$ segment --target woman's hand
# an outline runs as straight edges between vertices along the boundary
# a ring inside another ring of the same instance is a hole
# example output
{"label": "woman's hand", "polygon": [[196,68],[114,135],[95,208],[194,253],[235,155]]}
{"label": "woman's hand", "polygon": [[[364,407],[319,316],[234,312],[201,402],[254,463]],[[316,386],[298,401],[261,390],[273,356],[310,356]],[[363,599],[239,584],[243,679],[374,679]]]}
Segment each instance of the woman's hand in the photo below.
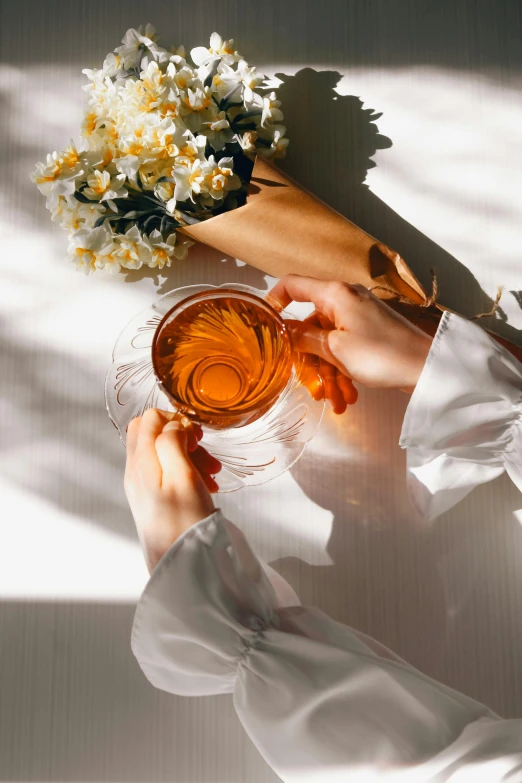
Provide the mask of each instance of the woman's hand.
{"label": "woman's hand", "polygon": [[290,275],[283,278],[270,292],[269,297],[285,309],[291,301],[312,302],[317,310],[307,321],[289,323],[296,350],[316,355],[323,363],[323,374],[325,365],[330,366],[329,375],[326,379],[326,396],[330,398],[336,412],[342,412],[342,401],[349,403],[353,401],[352,385],[346,386],[346,378],[370,387],[396,389],[412,392],[417,383],[431,345],[431,338],[400,315],[362,286]]}
{"label": "woman's hand", "polygon": [[185,530],[213,513],[214,506],[210,492],[217,492],[218,486],[212,476],[221,469],[221,464],[197,443],[202,434],[200,428],[185,420],[173,420],[173,414],[150,409],[141,417],[133,419],[129,425],[127,435],[127,458],[124,483],[126,493],[149,571],[153,569],[171,545]]}

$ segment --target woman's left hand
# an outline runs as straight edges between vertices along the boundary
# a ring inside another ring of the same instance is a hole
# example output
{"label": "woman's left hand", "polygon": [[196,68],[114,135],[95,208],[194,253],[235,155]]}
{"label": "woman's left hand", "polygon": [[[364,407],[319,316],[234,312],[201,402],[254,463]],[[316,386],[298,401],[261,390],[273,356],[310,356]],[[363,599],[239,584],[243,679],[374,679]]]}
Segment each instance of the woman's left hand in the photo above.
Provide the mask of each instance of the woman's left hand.
{"label": "woman's left hand", "polygon": [[127,435],[127,457],[124,486],[148,568],[152,571],[163,555],[185,530],[213,513],[214,505],[210,493],[217,492],[218,487],[213,477],[221,468],[221,464],[197,443],[202,437],[201,429],[187,420],[181,421],[173,418],[173,414],[149,408],[143,416],[133,419],[129,425]]}

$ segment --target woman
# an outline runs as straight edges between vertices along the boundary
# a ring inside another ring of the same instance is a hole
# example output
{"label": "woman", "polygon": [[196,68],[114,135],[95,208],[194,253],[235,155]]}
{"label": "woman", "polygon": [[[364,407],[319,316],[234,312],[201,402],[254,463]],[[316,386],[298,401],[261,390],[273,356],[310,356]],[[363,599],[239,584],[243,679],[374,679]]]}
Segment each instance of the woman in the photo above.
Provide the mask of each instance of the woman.
{"label": "woman", "polygon": [[[255,557],[242,533],[214,507],[210,493],[217,488],[212,477],[220,465],[197,445],[198,432],[155,410],[129,426],[125,486],[151,576],[138,607],[132,635],[132,648],[147,678],[158,688],[185,696],[232,692],[237,714],[260,753],[285,782],[373,781],[434,782],[522,781],[522,720],[502,720],[484,706],[421,674],[377,642],[313,609],[303,607],[288,584]],[[408,481],[413,502],[430,519],[451,507],[476,486],[506,471],[522,489],[522,365],[477,326],[458,316],[445,313],[433,341],[362,287],[289,276],[276,285],[270,295],[284,308],[291,300],[313,302],[318,315],[294,333],[300,349],[314,354],[331,368],[329,393],[339,411],[353,396],[352,380],[366,386],[401,389],[412,394],[403,425],[400,445],[407,450]]]}

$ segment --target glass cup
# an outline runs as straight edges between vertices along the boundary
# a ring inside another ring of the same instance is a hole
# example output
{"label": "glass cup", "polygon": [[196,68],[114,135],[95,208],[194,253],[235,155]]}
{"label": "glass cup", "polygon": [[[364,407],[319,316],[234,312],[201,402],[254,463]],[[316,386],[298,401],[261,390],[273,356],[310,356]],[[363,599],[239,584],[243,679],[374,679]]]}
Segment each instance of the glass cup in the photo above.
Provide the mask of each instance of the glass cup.
{"label": "glass cup", "polygon": [[152,344],[152,362],[157,382],[176,410],[202,425],[216,429],[245,426],[257,420],[269,410],[284,391],[291,379],[294,359],[290,337],[284,322],[269,302],[250,292],[225,287],[199,292],[182,300],[167,312],[155,332]]}
{"label": "glass cup", "polygon": [[[249,411],[248,423],[218,428],[206,424],[202,425],[203,437],[199,444],[222,463],[222,469],[216,476],[220,493],[233,492],[243,487],[263,484],[281,475],[299,459],[320,425],[325,403],[321,395],[311,396],[298,355],[294,354],[290,379],[277,398],[265,401],[264,406],[271,404],[264,414],[259,407]],[[269,305],[269,298],[265,292],[242,284],[229,283],[223,286],[194,285],[176,289],[164,294],[132,318],[123,329],[114,346],[111,364],[106,377],[105,400],[108,414],[125,445],[128,425],[134,417],[143,415],[148,408],[158,408],[165,411],[174,411],[178,408],[156,377],[152,359],[152,344],[162,322],[182,304],[199,296],[232,291],[237,293],[242,301],[247,296],[253,296],[256,304],[263,303],[271,317],[277,322],[303,319],[286,310],[279,314]]]}

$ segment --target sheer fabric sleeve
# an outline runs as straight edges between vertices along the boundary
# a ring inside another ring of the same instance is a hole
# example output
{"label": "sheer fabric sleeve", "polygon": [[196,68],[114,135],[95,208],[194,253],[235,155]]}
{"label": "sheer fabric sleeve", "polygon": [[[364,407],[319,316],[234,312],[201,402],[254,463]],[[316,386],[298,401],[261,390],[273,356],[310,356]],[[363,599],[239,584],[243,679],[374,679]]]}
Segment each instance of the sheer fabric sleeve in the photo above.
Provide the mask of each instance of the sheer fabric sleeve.
{"label": "sheer fabric sleeve", "polygon": [[425,365],[406,412],[399,445],[407,449],[408,486],[413,503],[425,517],[434,518],[451,507],[478,485],[494,478],[506,470],[518,488],[522,488],[522,366],[509,352],[496,342],[479,326],[457,315],[444,313]]}
{"label": "sheer fabric sleeve", "polygon": [[[522,721],[501,721],[484,706],[423,675],[377,643],[336,622],[319,611],[301,606],[281,606],[269,578],[240,531],[217,512],[185,533],[166,554],[153,573],[138,606],[132,636],[132,648],[142,670],[153,685],[176,695],[232,694],[237,714],[254,744],[283,781],[290,783],[321,783],[385,781],[476,782],[477,764],[489,764],[487,781],[522,780]],[[507,775],[519,770],[521,777],[501,777],[498,770]]]}

